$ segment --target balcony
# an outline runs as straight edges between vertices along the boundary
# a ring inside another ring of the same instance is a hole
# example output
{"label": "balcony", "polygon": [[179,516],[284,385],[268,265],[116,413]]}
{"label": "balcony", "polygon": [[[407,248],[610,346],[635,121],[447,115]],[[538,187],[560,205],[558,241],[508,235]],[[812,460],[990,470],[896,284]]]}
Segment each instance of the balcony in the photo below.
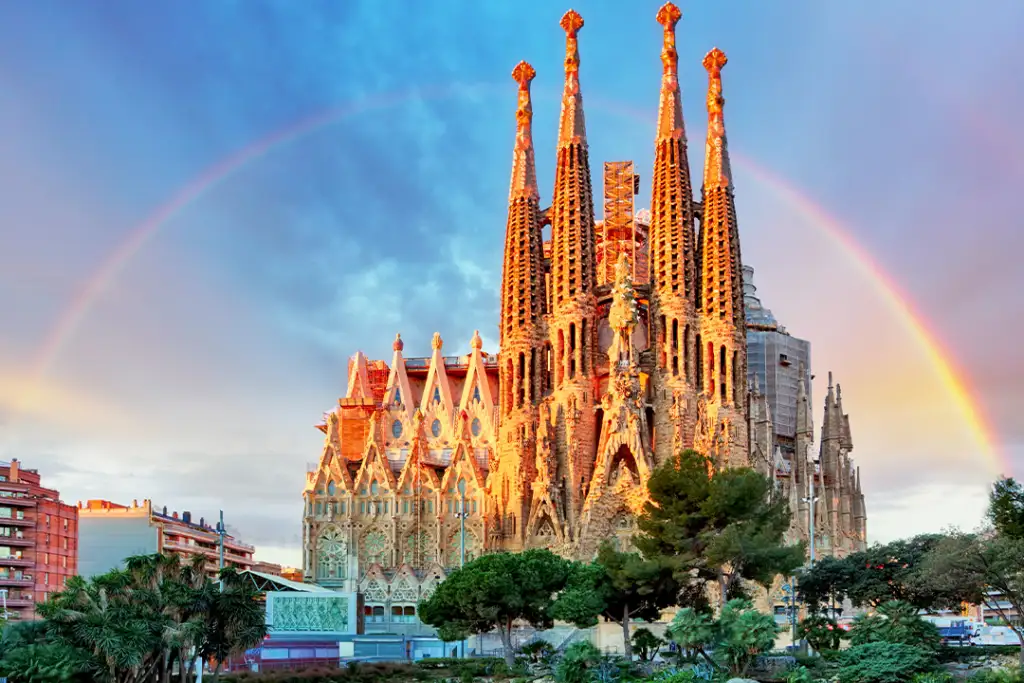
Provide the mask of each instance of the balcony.
{"label": "balcony", "polygon": [[32,575],[22,575],[22,577],[18,578],[13,575],[7,575],[0,573],[0,586],[34,587],[34,579]]}
{"label": "balcony", "polygon": [[12,556],[6,557],[0,556],[0,566],[32,567],[35,563],[34,559],[21,557],[21,558]]}
{"label": "balcony", "polygon": [[0,525],[5,526],[28,527],[35,527],[35,518],[18,518],[13,516],[11,517],[0,517]]}
{"label": "balcony", "polygon": [[0,506],[27,507],[35,507],[38,501],[34,498],[5,495],[0,494]]}
{"label": "balcony", "polygon": [[6,546],[29,547],[33,546],[35,544],[35,540],[22,536],[20,537],[16,536],[0,536],[0,546]]}
{"label": "balcony", "polygon": [[35,603],[34,599],[21,596],[7,596],[6,603],[8,608],[21,607],[34,607]]}

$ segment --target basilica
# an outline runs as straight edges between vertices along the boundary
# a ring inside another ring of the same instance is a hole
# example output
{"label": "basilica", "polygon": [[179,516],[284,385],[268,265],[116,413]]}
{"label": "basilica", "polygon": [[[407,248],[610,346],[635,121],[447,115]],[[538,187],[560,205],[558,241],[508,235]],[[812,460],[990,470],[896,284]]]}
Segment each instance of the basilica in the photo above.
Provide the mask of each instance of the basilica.
{"label": "basilica", "polygon": [[728,59],[717,47],[707,54],[707,135],[699,200],[693,195],[674,34],[681,11],[669,2],[656,15],[662,30],[661,77],[650,210],[633,211],[639,181],[631,162],[604,163],[603,219],[597,221],[579,68],[582,16],[571,10],[562,17],[566,50],[553,191],[548,206],[540,199],[532,134],[531,65],[521,61],[512,72],[518,92],[500,303],[499,352],[487,353],[477,332],[466,349],[451,351],[435,333],[430,357],[406,357],[404,341],[396,335],[389,363],[356,353],[349,363],[347,391],[318,427],[326,435],[318,466],[307,474],[303,518],[304,572],[308,582],[362,594],[368,614],[412,619],[416,604],[451,570],[483,552],[544,547],[568,557],[591,558],[604,539],[628,548],[651,471],[688,447],[708,455],[716,468],[751,466],[777,479],[777,492],[791,500],[794,540],[809,536],[808,505],[815,505],[818,554],[842,554],[864,547],[866,518],[859,476],[849,460],[852,441],[838,390],[830,386],[819,454],[812,453],[811,407],[805,390],[798,396],[796,452],[783,454],[774,443],[769,402],[749,378],[740,238],[725,127],[722,73]]}

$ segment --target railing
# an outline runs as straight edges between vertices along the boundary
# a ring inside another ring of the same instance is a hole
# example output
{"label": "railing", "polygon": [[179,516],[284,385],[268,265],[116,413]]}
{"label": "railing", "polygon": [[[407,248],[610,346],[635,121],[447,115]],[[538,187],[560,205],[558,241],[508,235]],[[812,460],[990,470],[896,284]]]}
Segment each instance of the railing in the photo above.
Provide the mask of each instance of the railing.
{"label": "railing", "polygon": [[15,566],[34,566],[34,560],[26,558],[10,556],[11,557],[0,557],[0,565]]}
{"label": "railing", "polygon": [[0,584],[23,586],[30,586],[34,585],[34,578],[30,575],[24,575],[20,578],[12,576],[0,574]]}

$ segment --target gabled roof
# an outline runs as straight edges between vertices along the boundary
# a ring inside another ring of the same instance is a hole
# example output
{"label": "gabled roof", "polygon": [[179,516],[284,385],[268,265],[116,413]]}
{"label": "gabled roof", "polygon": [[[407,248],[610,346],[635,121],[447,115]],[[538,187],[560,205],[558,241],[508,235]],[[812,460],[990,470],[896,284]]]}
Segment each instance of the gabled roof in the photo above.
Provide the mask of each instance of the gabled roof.
{"label": "gabled roof", "polygon": [[244,570],[238,575],[249,578],[257,590],[264,592],[297,592],[320,593],[330,593],[335,592],[320,586],[293,581],[282,577],[252,570]]}

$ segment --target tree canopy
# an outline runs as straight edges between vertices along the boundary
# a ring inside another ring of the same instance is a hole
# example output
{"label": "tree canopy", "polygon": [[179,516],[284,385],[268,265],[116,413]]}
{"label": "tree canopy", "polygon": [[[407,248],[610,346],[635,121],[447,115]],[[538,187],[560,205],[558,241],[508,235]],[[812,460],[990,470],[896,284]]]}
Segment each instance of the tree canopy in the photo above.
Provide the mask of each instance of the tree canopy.
{"label": "tree canopy", "polygon": [[773,495],[774,485],[770,479],[750,468],[732,468],[715,471],[709,459],[695,451],[687,450],[652,473],[648,483],[650,499],[638,521],[639,534],[633,541],[645,558],[666,558],[684,589],[680,604],[700,600],[707,582],[717,582],[723,601],[743,595],[742,579],[768,586],[778,574],[788,574],[802,563],[805,555],[803,545],[785,545],[784,536],[789,527],[790,517],[787,501]]}
{"label": "tree canopy", "polygon": [[[196,657],[217,659],[216,677],[222,661],[260,642],[265,634],[263,611],[254,588],[229,569],[222,573],[223,591],[204,575],[202,557],[183,565],[176,556],[153,555],[128,558],[126,567],[87,580],[81,577],[70,577],[65,588],[37,607],[43,622],[32,630],[15,632],[15,641],[5,645],[0,672],[12,679],[43,681],[99,680],[109,683],[169,682],[173,664],[178,663],[182,682],[192,673]],[[63,667],[54,669],[51,663],[64,661]]]}
{"label": "tree canopy", "polygon": [[440,638],[449,642],[463,639],[471,634],[487,632],[496,628],[501,636],[506,660],[510,666],[514,664],[514,652],[511,640],[511,633],[514,623],[521,620],[541,629],[550,628],[554,622],[553,607],[557,596],[565,587],[570,575],[571,563],[548,550],[540,549],[515,554],[504,552],[483,555],[450,574],[429,598],[421,602],[418,611],[422,621],[437,628]]}
{"label": "tree canopy", "polygon": [[876,607],[894,600],[908,603],[920,609],[950,609],[958,607],[963,598],[962,592],[935,580],[923,568],[929,553],[946,537],[940,534],[927,534],[871,547],[843,558],[824,557],[812,567],[801,572],[798,577],[798,591],[801,598],[816,611],[830,604],[837,605],[847,596],[856,607]]}
{"label": "tree canopy", "polygon": [[675,605],[679,592],[679,584],[670,565],[657,559],[646,560],[637,553],[618,552],[607,542],[600,547],[596,561],[586,564],[574,563],[566,587],[554,606],[554,613],[557,618],[585,628],[596,624],[599,616],[619,624],[623,630],[625,657],[632,658],[632,651],[629,627],[631,619],[640,619],[650,622],[657,620],[665,608]]}

